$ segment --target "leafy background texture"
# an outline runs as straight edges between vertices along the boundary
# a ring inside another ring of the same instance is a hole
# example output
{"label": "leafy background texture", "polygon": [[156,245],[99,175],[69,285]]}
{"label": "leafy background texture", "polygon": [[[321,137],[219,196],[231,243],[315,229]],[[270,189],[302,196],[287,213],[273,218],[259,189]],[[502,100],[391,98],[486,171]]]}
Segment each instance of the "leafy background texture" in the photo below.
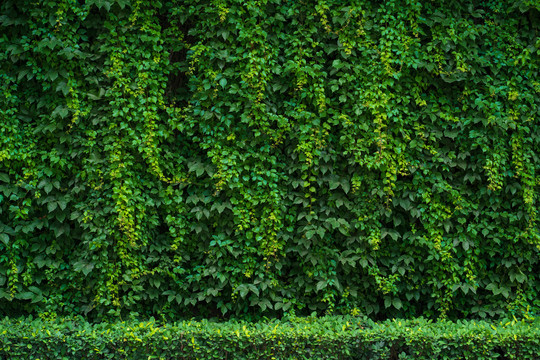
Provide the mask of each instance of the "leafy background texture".
{"label": "leafy background texture", "polygon": [[530,314],[540,310],[539,220],[540,160],[540,3],[535,0],[510,1],[322,0],[85,0],[6,0],[0,6],[0,308],[0,315],[41,314],[45,316],[83,314],[92,320],[136,314],[174,319],[186,316],[256,318],[289,314],[365,314],[375,319],[422,316],[456,319]]}

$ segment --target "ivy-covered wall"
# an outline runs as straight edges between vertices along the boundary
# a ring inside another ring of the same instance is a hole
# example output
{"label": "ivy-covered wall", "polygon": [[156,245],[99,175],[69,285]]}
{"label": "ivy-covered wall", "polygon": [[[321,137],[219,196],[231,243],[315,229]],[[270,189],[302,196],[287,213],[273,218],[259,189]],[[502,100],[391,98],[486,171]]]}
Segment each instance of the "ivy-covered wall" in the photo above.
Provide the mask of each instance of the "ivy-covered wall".
{"label": "ivy-covered wall", "polygon": [[534,313],[540,309],[539,221],[540,159],[540,3],[536,0],[505,1],[229,0],[6,0],[0,6],[0,314],[83,314],[93,319],[132,313],[178,318],[184,316],[279,316],[283,314],[363,313],[375,318],[418,316],[464,318]]}

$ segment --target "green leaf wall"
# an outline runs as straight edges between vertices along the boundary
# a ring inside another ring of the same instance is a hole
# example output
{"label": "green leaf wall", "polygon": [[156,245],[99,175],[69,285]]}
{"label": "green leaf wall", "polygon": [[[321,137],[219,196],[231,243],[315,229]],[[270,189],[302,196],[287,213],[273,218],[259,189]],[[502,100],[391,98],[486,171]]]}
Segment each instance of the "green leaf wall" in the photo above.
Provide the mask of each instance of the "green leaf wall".
{"label": "green leaf wall", "polygon": [[92,319],[136,313],[174,319],[186,316],[256,318],[289,314],[361,313],[377,319],[414,316],[468,318],[534,315],[540,308],[539,224],[540,152],[540,4],[535,0],[514,1],[218,0],[131,1],[127,0],[6,0],[0,9],[0,315],[37,314],[47,315],[82,314]]}

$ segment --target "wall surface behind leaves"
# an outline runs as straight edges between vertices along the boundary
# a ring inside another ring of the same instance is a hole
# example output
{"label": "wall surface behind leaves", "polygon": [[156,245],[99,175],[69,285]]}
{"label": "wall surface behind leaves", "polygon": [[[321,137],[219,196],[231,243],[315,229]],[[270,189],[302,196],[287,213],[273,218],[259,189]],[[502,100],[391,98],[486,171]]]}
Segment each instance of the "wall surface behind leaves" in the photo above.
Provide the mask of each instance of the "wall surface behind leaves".
{"label": "wall surface behind leaves", "polygon": [[251,319],[286,314],[363,313],[375,318],[425,316],[459,318],[497,317],[503,314],[527,315],[540,310],[539,224],[540,152],[540,6],[537,1],[390,1],[184,0],[150,1],[108,0],[6,0],[0,6],[0,315],[41,314],[45,316],[82,314],[93,320],[135,313],[174,319],[185,316],[238,316]]}

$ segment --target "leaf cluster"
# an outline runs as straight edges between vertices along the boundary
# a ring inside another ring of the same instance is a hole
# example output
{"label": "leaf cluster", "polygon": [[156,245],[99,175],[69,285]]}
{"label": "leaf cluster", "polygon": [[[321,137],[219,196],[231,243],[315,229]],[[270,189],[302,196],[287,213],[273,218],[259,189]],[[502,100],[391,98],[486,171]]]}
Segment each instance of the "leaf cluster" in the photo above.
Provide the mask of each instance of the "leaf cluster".
{"label": "leaf cluster", "polygon": [[96,319],[124,317],[131,312],[175,320],[186,316],[259,318],[266,316],[363,313],[379,320],[390,317],[473,318],[535,315],[540,309],[539,291],[540,83],[540,8],[536,1],[390,1],[180,0],[153,1],[139,0],[45,1],[5,0],[0,7],[0,315],[33,314],[48,316],[81,314]]}
{"label": "leaf cluster", "polygon": [[7,360],[35,358],[44,359],[172,359],[302,359],[306,358],[327,359],[417,359],[461,359],[465,358],[484,359],[536,359],[540,346],[540,332],[537,322],[531,323],[516,320],[500,322],[469,321],[457,322],[442,321],[434,323],[421,318],[412,320],[390,320],[376,323],[369,320],[352,317],[325,317],[321,318],[292,318],[285,321],[267,321],[254,323],[234,321],[221,323],[189,321],[162,324],[155,321],[90,324],[76,319],[51,322],[27,319],[15,320],[4,320],[0,322],[0,356]]}

